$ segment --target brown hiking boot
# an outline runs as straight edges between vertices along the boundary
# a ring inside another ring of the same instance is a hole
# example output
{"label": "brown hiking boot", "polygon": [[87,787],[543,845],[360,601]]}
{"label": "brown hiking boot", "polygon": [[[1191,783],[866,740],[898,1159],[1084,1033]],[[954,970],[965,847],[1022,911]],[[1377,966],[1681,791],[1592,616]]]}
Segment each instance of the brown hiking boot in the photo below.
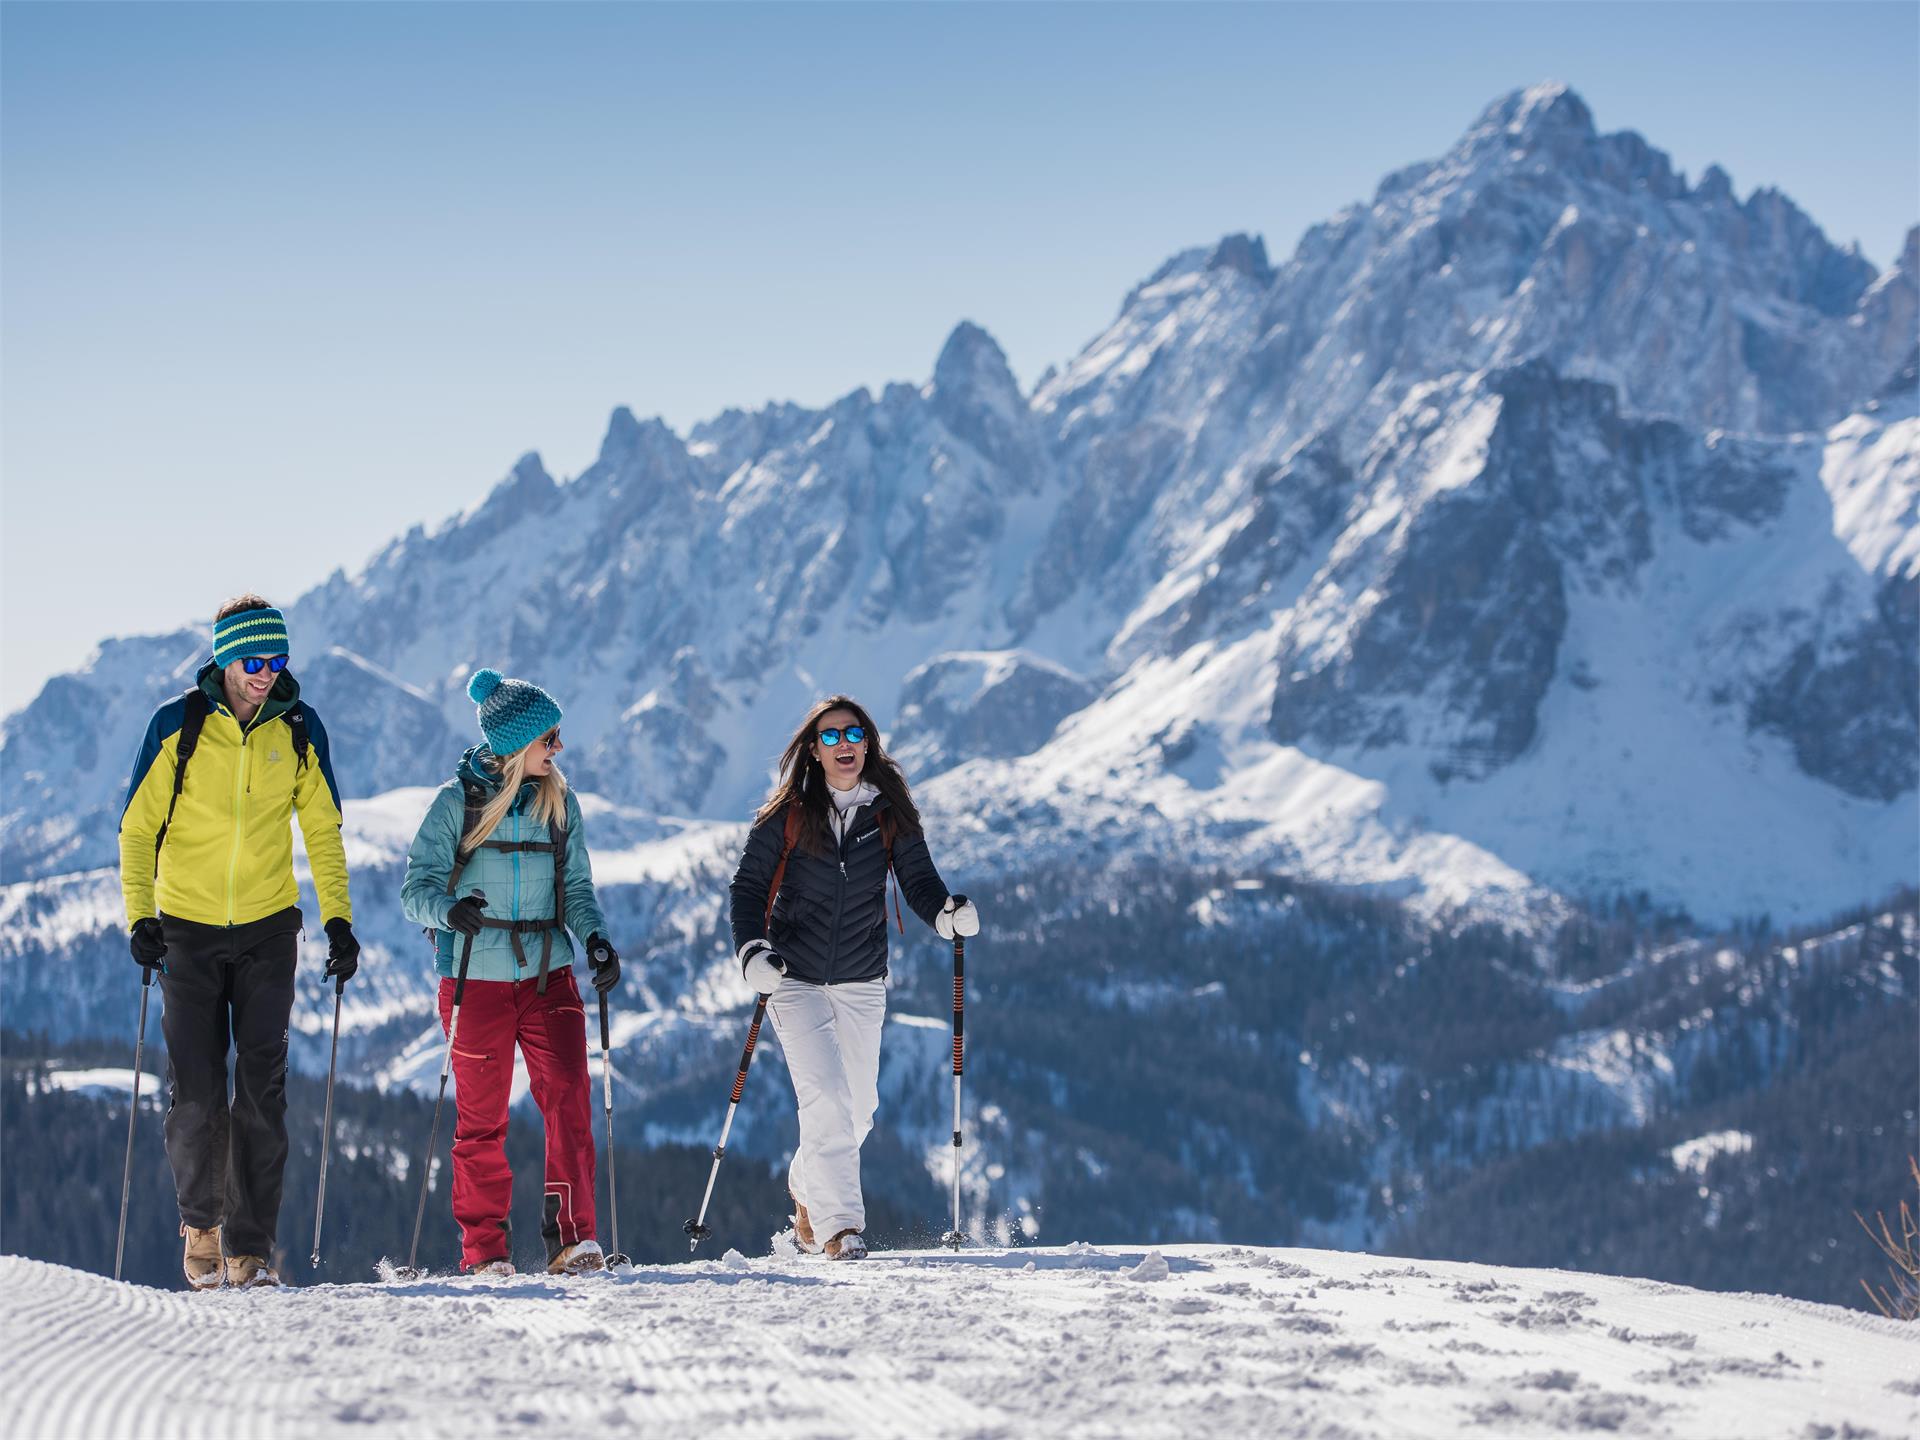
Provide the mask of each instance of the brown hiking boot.
{"label": "brown hiking boot", "polygon": [[246,1255],[233,1255],[226,1259],[226,1281],[228,1286],[237,1288],[278,1286],[282,1281],[267,1259]]}
{"label": "brown hiking boot", "polygon": [[805,1254],[820,1254],[822,1248],[815,1236],[806,1207],[790,1194],[794,1208],[792,1222],[797,1245]]}
{"label": "brown hiking boot", "polygon": [[845,1229],[837,1233],[825,1243],[825,1252],[829,1258],[837,1260],[851,1260],[865,1258],[868,1253],[862,1235],[854,1229]]}
{"label": "brown hiking boot", "polygon": [[220,1226],[200,1229],[181,1222],[180,1233],[185,1239],[183,1266],[185,1277],[190,1287],[197,1290],[219,1288],[223,1281],[223,1267]]}
{"label": "brown hiking boot", "polygon": [[600,1246],[593,1240],[584,1240],[561,1249],[549,1262],[548,1271],[552,1274],[578,1275],[605,1270],[605,1259]]}

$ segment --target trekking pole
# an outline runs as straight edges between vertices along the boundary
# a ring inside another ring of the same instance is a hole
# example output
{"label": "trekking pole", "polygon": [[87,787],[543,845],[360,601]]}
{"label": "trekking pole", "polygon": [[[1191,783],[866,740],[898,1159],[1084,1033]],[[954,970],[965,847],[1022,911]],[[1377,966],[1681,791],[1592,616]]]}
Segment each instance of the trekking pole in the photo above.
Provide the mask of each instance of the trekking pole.
{"label": "trekking pole", "polygon": [[[960,1177],[962,1146],[962,1098],[964,1007],[964,937],[956,932],[954,936],[952,1069],[953,1081],[952,1164],[952,1229],[941,1238],[942,1245],[957,1251],[965,1241],[960,1222]],[[967,903],[966,896],[953,896],[956,911]]]}
{"label": "trekking pole", "polygon": [[631,1266],[631,1259],[619,1250],[618,1238],[617,1181],[613,1135],[613,1104],[608,997],[604,991],[599,994],[599,1015],[603,1070],[607,1165],[613,1253],[604,1262],[610,1267],[617,1265]]}
{"label": "trekking pole", "polygon": [[323,1125],[323,1147],[320,1167],[313,1240],[310,1264],[316,1269],[320,1262],[320,1249],[328,1168],[331,1144],[331,1122],[335,1073],[341,1012],[341,1001],[346,976],[336,976],[336,1001],[334,1009],[331,1050],[325,1097]]}
{"label": "trekking pole", "polygon": [[[429,1143],[423,1163],[421,1189],[409,1252],[408,1264],[399,1274],[405,1279],[419,1279],[421,1274],[417,1267],[417,1254],[437,1140],[438,1128],[453,1056],[460,1007],[467,977],[474,937],[470,933],[464,939],[448,1025],[448,1044],[441,1072]],[[475,891],[472,898],[480,899],[484,908],[484,892]]]}
{"label": "trekking pole", "polygon": [[154,979],[154,967],[144,966],[132,1086],[132,1102],[129,1116],[114,1272],[115,1282],[121,1278],[129,1200],[132,1155],[142,1076],[145,1025],[147,1017],[149,993]]}
{"label": "trekking pole", "polygon": [[713,1151],[713,1161],[698,1217],[686,1222],[682,1229],[690,1236],[690,1251],[695,1249],[702,1240],[710,1237],[712,1231],[704,1222],[737,1107],[741,1097],[753,1053],[765,1014],[769,996],[763,993],[758,998],[718,1144]]}

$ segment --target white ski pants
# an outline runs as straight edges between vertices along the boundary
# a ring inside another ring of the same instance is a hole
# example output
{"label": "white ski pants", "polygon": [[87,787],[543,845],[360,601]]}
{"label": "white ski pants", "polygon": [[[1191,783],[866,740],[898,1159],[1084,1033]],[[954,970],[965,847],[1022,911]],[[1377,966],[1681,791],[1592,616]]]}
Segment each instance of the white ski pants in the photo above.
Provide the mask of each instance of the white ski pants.
{"label": "white ski pants", "polygon": [[870,1131],[878,1101],[877,1085],[879,1054],[886,1007],[885,980],[818,986],[793,979],[781,985],[767,1004],[797,1098],[800,1141],[791,1163],[789,1182],[794,1198],[806,1206],[814,1234],[821,1243],[847,1228],[864,1232],[865,1220],[858,1151]]}

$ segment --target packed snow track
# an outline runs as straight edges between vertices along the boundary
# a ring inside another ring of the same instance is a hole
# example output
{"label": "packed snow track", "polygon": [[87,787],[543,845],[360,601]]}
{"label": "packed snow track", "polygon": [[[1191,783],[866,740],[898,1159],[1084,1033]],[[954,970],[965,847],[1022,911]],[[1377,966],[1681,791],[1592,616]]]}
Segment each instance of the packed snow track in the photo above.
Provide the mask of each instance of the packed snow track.
{"label": "packed snow track", "polygon": [[140,1288],[20,1257],[0,1257],[7,1433],[24,1437],[362,1436],[459,1437],[541,1434],[754,1437],[1430,1436],[1578,1432],[1697,1437],[1899,1436],[1920,1433],[1920,1331],[1853,1311],[1763,1296],[1711,1294],[1645,1281],[1312,1251],[1182,1246],[1155,1251],[1077,1246],[1009,1251],[889,1253],[856,1265],[793,1256],[714,1260],[564,1281],[536,1275],[489,1282],[451,1278],[192,1295]]}

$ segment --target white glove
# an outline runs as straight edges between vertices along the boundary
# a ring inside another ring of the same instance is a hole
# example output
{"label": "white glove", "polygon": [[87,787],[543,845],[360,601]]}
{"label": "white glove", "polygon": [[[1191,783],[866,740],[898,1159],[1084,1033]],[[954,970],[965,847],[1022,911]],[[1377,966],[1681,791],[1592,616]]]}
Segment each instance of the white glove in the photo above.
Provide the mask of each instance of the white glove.
{"label": "white glove", "polygon": [[963,895],[950,895],[935,920],[935,929],[942,939],[951,940],[956,936],[970,937],[978,934],[980,926],[978,913],[972,902]]}
{"label": "white glove", "polygon": [[765,938],[746,942],[739,953],[745,980],[756,994],[770,995],[778,989],[785,976],[785,964]]}

